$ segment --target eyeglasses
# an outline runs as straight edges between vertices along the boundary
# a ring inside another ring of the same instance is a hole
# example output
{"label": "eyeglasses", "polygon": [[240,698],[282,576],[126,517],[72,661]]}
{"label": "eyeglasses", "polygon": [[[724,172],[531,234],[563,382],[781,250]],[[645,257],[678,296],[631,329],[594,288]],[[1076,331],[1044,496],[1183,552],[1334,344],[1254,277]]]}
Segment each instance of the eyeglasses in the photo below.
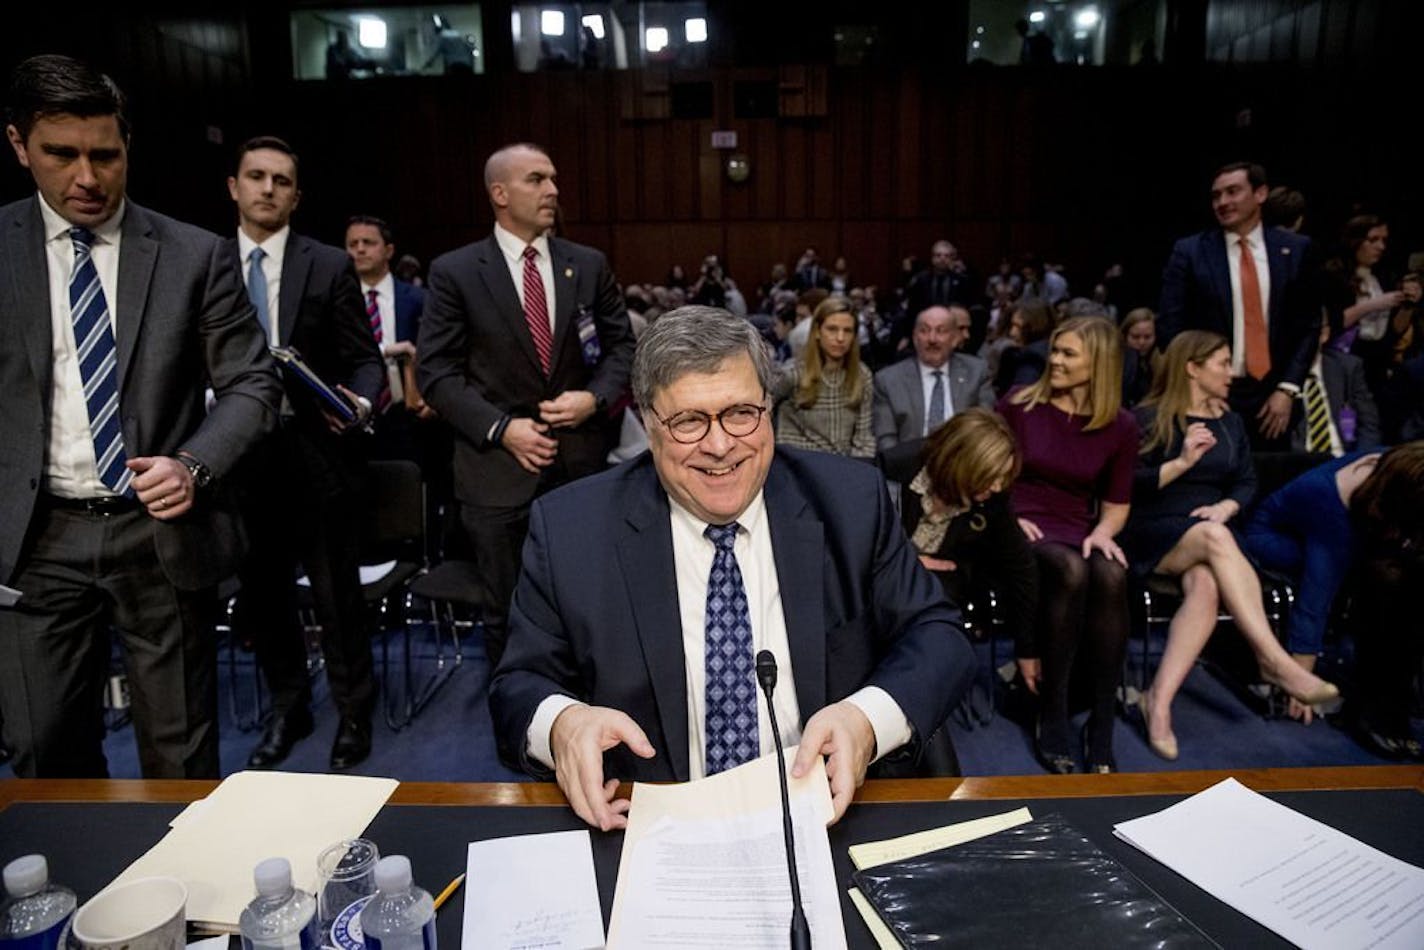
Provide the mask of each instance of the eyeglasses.
{"label": "eyeglasses", "polygon": [[750,404],[736,404],[710,415],[699,410],[689,410],[679,413],[668,419],[664,419],[654,411],[654,415],[667,429],[674,440],[683,444],[694,444],[705,438],[710,431],[712,420],[716,420],[726,434],[733,437],[743,437],[751,435],[759,426],[763,413],[767,411],[765,406]]}

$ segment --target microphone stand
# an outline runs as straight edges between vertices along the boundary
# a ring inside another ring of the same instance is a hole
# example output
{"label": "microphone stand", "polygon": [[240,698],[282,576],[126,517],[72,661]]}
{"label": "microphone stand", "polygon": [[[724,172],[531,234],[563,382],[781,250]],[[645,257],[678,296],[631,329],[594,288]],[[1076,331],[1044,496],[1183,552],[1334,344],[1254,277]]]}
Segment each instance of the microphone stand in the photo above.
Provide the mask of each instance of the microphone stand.
{"label": "microphone stand", "polygon": [[793,829],[790,810],[788,782],[786,773],[783,748],[772,702],[772,694],[777,678],[777,666],[774,655],[770,651],[762,650],[756,656],[756,675],[766,697],[770,725],[777,754],[783,817],[783,828],[792,898],[792,915],[790,931],[790,945],[793,950],[811,950],[810,932],[803,908],[795,859]]}

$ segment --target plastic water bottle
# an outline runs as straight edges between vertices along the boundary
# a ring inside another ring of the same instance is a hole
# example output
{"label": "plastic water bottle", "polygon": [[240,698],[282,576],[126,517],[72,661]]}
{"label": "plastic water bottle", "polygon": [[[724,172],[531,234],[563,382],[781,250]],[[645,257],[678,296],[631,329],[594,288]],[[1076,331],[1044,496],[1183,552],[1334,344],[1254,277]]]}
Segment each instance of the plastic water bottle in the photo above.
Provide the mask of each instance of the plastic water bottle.
{"label": "plastic water bottle", "polygon": [[413,884],[410,860],[403,855],[392,855],[379,860],[375,869],[377,892],[361,913],[360,923],[367,950],[437,950],[434,903],[430,894]]}
{"label": "plastic water bottle", "polygon": [[293,886],[290,863],[286,858],[276,857],[264,860],[256,865],[253,876],[258,896],[240,913],[239,927],[244,950],[318,950],[321,946],[316,917],[317,903],[313,896]]}
{"label": "plastic water bottle", "polygon": [[3,884],[8,897],[0,906],[0,947],[4,950],[55,950],[68,920],[76,908],[76,895],[69,889],[49,882],[48,866],[44,855],[32,854],[15,859],[3,868]]}

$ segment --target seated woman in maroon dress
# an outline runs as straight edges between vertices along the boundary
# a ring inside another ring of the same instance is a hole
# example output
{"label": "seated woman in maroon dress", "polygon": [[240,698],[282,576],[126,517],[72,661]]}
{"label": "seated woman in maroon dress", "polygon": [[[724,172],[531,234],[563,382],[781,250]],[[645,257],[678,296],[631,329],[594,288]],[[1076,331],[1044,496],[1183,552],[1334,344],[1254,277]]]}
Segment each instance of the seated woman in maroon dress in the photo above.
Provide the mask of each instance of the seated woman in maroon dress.
{"label": "seated woman in maroon dress", "polygon": [[1232,376],[1230,346],[1223,336],[1203,331],[1184,331],[1172,339],[1151,391],[1135,413],[1143,435],[1130,521],[1120,540],[1129,555],[1133,572],[1142,577],[1155,573],[1180,578],[1184,597],[1170,624],[1166,646],[1151,686],[1138,698],[1151,748],[1164,759],[1176,760],[1179,748],[1171,727],[1171,702],[1217,625],[1219,601],[1224,603],[1256,657],[1263,677],[1306,705],[1324,702],[1338,695],[1337,690],[1296,663],[1276,638],[1264,613],[1260,580],[1228,525],[1251,499],[1257,485],[1246,426],[1240,416],[1225,407]]}
{"label": "seated woman in maroon dress", "polygon": [[1064,321],[1051,335],[1048,367],[1037,383],[1010,391],[997,406],[1019,441],[1024,467],[1010,494],[1022,528],[1033,545],[1039,572],[1038,640],[1043,662],[1019,662],[1031,686],[1041,674],[1041,706],[1037,753],[1050,772],[1076,772],[1068,715],[1069,680],[1075,661],[1084,660],[1092,687],[1092,707],[1084,738],[1085,768],[1098,773],[1114,772],[1113,739],[1114,710],[1128,625],[1125,556],[1114,539],[1127,522],[1139,434],[1132,416],[1121,409],[1122,351],[1118,329],[1102,317],[1075,317]]}

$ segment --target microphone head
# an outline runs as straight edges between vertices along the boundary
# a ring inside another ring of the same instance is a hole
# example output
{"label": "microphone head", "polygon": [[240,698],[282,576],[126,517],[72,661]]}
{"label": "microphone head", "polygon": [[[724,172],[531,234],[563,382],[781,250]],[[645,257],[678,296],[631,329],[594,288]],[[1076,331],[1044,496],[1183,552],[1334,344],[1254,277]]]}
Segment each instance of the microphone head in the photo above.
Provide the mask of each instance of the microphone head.
{"label": "microphone head", "polygon": [[777,661],[770,650],[760,650],[757,655],[755,662],[757,679],[764,689],[770,690],[776,685],[777,677]]}

